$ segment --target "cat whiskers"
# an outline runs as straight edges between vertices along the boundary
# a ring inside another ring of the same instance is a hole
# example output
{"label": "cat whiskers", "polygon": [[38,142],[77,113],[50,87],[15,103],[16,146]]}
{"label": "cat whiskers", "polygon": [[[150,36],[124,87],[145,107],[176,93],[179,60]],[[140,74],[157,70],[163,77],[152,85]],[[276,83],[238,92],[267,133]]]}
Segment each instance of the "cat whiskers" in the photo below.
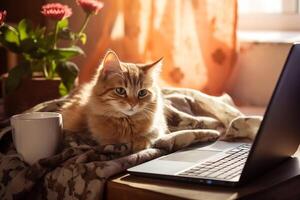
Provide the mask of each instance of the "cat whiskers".
{"label": "cat whiskers", "polygon": [[155,113],[155,111],[149,108],[144,108],[143,112],[144,111],[149,112],[151,114]]}
{"label": "cat whiskers", "polygon": [[143,111],[142,113],[141,111],[142,116],[144,116],[147,120],[151,120],[152,118],[152,114],[156,114],[154,113],[156,112],[148,108],[144,108]]}

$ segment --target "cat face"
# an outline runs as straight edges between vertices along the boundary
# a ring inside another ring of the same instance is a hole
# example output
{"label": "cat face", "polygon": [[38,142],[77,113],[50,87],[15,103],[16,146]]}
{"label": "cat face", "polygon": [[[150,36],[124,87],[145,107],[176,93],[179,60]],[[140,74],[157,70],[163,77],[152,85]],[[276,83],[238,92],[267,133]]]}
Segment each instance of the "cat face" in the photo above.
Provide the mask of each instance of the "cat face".
{"label": "cat face", "polygon": [[160,64],[160,60],[148,65],[143,65],[128,63],[124,63],[120,61],[115,53],[110,50],[106,55],[102,63],[102,67],[99,72],[98,79],[93,91],[94,105],[97,104],[97,108],[106,114],[117,117],[131,116],[141,112],[148,113],[154,113],[156,108],[156,104],[158,92],[157,85],[157,79],[159,72]]}

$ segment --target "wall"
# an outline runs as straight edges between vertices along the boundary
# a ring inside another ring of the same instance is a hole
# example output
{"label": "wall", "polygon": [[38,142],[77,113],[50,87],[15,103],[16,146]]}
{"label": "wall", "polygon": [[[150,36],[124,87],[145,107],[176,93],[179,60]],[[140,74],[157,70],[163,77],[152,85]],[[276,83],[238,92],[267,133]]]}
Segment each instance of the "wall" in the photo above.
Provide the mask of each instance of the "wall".
{"label": "wall", "polygon": [[279,75],[283,66],[291,44],[290,42],[266,41],[242,41],[239,45],[239,51],[235,68],[234,72],[229,83],[227,91],[235,100],[237,104],[244,106],[249,106],[264,107],[267,105],[272,93]]}

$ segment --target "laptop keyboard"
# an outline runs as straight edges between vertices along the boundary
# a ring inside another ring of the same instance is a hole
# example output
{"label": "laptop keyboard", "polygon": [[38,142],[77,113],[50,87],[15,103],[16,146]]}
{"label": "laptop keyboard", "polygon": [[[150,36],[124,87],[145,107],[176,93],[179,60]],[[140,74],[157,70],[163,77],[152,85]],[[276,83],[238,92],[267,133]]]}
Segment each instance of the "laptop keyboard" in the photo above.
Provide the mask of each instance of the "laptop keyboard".
{"label": "laptop keyboard", "polygon": [[249,153],[250,147],[251,149],[251,144],[243,144],[241,145],[226,152],[225,152],[224,156],[204,162],[178,174],[179,175],[193,177],[201,177],[221,179],[226,179],[228,180],[240,175],[241,175],[241,173]]}

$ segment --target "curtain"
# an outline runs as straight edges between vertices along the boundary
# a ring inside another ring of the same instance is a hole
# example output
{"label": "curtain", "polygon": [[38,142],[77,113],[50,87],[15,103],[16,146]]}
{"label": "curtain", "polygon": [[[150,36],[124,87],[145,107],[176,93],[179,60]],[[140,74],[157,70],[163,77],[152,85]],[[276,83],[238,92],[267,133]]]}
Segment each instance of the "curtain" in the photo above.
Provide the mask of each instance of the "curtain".
{"label": "curtain", "polygon": [[91,78],[99,64],[100,60],[108,49],[112,49],[117,52],[121,60],[129,62],[147,63],[163,57],[163,67],[161,75],[161,84],[170,86],[194,88],[205,92],[212,95],[218,95],[222,93],[230,76],[234,66],[236,51],[236,33],[237,11],[237,4],[236,0],[112,0],[106,0],[101,19],[101,30],[98,39],[95,40],[94,51],[88,55],[85,65],[81,68],[80,77],[80,82],[88,81]]}

